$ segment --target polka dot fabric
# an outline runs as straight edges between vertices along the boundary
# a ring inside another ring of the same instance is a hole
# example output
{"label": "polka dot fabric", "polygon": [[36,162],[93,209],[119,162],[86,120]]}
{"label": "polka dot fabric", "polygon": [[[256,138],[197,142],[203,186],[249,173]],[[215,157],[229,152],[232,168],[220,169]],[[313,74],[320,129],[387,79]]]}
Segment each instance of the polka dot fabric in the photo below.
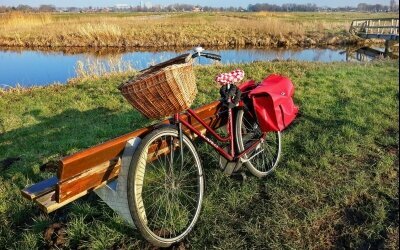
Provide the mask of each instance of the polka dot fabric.
{"label": "polka dot fabric", "polygon": [[241,81],[244,77],[244,71],[240,69],[237,69],[229,73],[222,73],[216,76],[215,81],[222,85],[225,85],[229,83],[236,83]]}

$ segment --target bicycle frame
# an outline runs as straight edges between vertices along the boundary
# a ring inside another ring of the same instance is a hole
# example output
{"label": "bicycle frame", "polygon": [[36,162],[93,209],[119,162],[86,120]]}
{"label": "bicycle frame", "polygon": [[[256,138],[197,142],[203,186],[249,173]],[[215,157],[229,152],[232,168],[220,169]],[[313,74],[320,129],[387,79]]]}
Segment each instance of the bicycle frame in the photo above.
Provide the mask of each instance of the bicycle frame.
{"label": "bicycle frame", "polygon": [[[228,133],[227,137],[222,137],[214,130],[205,123],[192,109],[188,109],[187,112],[189,116],[195,119],[213,136],[219,141],[224,142],[230,142],[230,154],[226,152],[223,148],[219,146],[213,141],[208,137],[202,134],[199,130],[195,128],[185,120],[181,117],[179,113],[175,114],[174,117],[175,122],[182,124],[210,145],[216,150],[225,158],[229,161],[235,161],[239,159],[244,155],[255,148],[262,141],[260,140],[256,141],[242,152],[236,153],[235,149],[233,127],[234,129],[232,110],[232,108],[228,108],[228,118],[227,127]],[[238,107],[242,109],[244,105],[241,101]]]}

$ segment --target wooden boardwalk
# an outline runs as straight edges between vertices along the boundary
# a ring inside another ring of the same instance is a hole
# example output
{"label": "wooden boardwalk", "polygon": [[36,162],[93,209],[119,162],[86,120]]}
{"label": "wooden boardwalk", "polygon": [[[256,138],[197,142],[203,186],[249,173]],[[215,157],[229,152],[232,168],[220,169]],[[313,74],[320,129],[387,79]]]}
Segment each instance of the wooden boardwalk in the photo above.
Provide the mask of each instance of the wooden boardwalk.
{"label": "wooden boardwalk", "polygon": [[399,41],[399,18],[383,18],[381,19],[361,19],[353,20],[349,31],[350,33],[358,36],[365,39],[375,38],[379,39],[383,39],[387,41]]}

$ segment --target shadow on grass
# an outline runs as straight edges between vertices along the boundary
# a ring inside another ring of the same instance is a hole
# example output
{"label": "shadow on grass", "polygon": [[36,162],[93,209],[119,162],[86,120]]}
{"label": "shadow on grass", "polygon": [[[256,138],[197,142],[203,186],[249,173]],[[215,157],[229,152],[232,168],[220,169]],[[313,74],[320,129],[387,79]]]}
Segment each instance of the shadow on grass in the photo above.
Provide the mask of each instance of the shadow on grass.
{"label": "shadow on grass", "polygon": [[[286,133],[293,133],[296,138],[290,141],[288,148],[295,150],[296,154],[309,154],[309,150],[308,145],[304,142],[311,141],[316,142],[320,141],[318,145],[321,147],[320,153],[325,153],[326,151],[321,149],[323,148],[327,149],[332,146],[330,143],[322,142],[321,140],[328,138],[332,140],[345,137],[342,130],[343,127],[351,128],[355,130],[358,136],[362,136],[363,134],[368,133],[369,129],[365,126],[356,123],[350,119],[341,117],[341,115],[333,115],[338,119],[334,119],[303,113],[283,132],[283,143],[287,144],[284,139]],[[350,138],[350,140],[355,140],[355,138]]]}
{"label": "shadow on grass", "polygon": [[2,166],[3,171],[0,172],[0,177],[9,177],[19,173],[26,175],[35,180],[35,172],[32,167],[37,167],[51,160],[57,160],[62,157],[82,149],[87,148],[144,126],[148,121],[135,111],[129,112],[120,112],[101,107],[95,109],[84,111],[69,109],[59,114],[48,117],[42,115],[40,110],[33,110],[24,114],[35,120],[36,124],[28,126],[23,126],[0,135],[0,162],[4,163]]}
{"label": "shadow on grass", "polygon": [[[4,195],[14,196],[15,189],[23,189],[27,184],[38,182],[52,174],[39,172],[39,167],[44,163],[57,160],[65,156],[108,140],[147,125],[150,122],[135,111],[121,112],[102,107],[84,111],[69,109],[53,116],[44,116],[40,110],[33,110],[22,115],[30,116],[30,120],[34,120],[35,124],[25,126],[0,134],[0,180],[5,180],[5,185],[11,189],[4,191]],[[33,233],[42,234],[51,223],[68,223],[70,219],[69,214],[80,204],[70,204],[48,215],[43,214],[33,202],[29,202],[20,197],[14,197],[17,201],[6,206],[5,215],[7,221],[12,221],[14,232],[22,234],[28,228],[33,228]],[[93,194],[79,199],[95,208],[99,212],[86,214],[94,223],[97,217],[101,218],[105,210],[109,214],[113,214],[112,210],[100,203],[98,197]],[[130,227],[123,225],[118,225],[114,222],[106,224],[120,233],[133,235],[134,239],[138,237],[137,233],[132,233]]]}

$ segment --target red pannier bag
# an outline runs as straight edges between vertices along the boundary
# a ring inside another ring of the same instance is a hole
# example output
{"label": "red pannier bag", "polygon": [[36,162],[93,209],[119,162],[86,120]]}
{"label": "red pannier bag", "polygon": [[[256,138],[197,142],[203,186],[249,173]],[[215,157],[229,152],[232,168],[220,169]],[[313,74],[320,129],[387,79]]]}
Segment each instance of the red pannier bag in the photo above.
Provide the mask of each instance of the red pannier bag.
{"label": "red pannier bag", "polygon": [[298,107],[293,103],[294,87],[290,79],[280,75],[272,74],[266,78],[255,88],[249,92],[249,96],[252,100],[257,119],[259,123],[260,128],[263,132],[276,131],[281,131],[289,125],[294,120],[298,113]]}

